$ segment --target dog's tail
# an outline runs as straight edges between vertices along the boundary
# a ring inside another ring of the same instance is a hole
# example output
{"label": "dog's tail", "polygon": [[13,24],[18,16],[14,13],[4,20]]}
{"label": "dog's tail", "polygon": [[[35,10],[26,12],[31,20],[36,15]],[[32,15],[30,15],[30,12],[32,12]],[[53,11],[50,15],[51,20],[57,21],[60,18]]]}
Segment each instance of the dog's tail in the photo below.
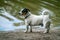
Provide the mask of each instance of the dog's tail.
{"label": "dog's tail", "polygon": [[48,13],[48,10],[43,10],[41,14],[41,15],[45,15],[47,11]]}
{"label": "dog's tail", "polygon": [[51,11],[47,9],[43,8],[41,11],[41,15],[45,15],[54,16],[54,13]]}

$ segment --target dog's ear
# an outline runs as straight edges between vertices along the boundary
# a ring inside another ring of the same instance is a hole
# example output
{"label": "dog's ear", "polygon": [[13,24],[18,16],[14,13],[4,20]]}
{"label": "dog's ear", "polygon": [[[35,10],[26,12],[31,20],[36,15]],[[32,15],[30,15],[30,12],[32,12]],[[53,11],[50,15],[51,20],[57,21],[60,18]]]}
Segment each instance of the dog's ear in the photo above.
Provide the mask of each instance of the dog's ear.
{"label": "dog's ear", "polygon": [[30,10],[28,8],[27,10],[30,12]]}
{"label": "dog's ear", "polygon": [[27,8],[23,8],[27,11],[31,11]]}
{"label": "dog's ear", "polygon": [[26,8],[24,8],[22,12],[23,13],[28,13],[30,10]]}

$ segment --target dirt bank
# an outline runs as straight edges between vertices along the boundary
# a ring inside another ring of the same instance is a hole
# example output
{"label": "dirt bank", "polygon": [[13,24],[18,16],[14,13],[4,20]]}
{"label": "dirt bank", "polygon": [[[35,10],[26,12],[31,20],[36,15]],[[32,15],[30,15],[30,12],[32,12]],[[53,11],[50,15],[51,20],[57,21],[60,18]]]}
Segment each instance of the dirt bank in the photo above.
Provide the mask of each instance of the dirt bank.
{"label": "dirt bank", "polygon": [[60,30],[51,30],[49,34],[44,34],[41,32],[34,32],[30,33],[18,32],[20,31],[16,32],[0,32],[0,40],[60,40]]}

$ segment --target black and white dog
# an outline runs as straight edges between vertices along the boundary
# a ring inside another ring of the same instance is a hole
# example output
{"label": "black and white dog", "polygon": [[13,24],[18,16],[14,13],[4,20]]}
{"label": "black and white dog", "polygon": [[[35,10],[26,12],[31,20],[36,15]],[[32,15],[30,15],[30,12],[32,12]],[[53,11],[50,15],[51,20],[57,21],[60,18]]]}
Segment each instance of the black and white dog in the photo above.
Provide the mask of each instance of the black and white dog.
{"label": "black and white dog", "polygon": [[19,15],[23,16],[25,19],[25,25],[27,26],[27,30],[26,31],[27,33],[30,25],[30,32],[32,32],[32,26],[35,26],[40,25],[44,27],[45,27],[46,31],[45,29],[43,33],[49,33],[51,21],[50,20],[49,15],[42,15],[36,16],[38,15],[31,14],[30,10],[26,8],[24,8],[20,10]]}

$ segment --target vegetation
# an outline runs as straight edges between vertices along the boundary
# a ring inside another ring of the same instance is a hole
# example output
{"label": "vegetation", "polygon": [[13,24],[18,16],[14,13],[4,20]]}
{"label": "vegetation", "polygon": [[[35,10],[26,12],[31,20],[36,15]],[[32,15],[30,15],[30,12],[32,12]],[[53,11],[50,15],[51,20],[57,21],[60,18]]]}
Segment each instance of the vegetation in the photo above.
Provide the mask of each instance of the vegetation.
{"label": "vegetation", "polygon": [[[3,9],[4,9],[13,16],[16,17],[16,18],[22,20],[20,19],[24,20],[23,19],[19,17],[18,13],[21,8],[29,8],[33,14],[38,14],[38,11],[41,11],[42,8],[45,8],[52,11],[55,15],[53,18],[54,18],[53,21],[54,24],[60,25],[60,17],[59,19],[60,15],[60,0],[0,0],[0,10]],[[0,16],[2,16],[10,20],[12,20],[12,19],[7,17],[7,16],[2,15],[0,11]]]}

